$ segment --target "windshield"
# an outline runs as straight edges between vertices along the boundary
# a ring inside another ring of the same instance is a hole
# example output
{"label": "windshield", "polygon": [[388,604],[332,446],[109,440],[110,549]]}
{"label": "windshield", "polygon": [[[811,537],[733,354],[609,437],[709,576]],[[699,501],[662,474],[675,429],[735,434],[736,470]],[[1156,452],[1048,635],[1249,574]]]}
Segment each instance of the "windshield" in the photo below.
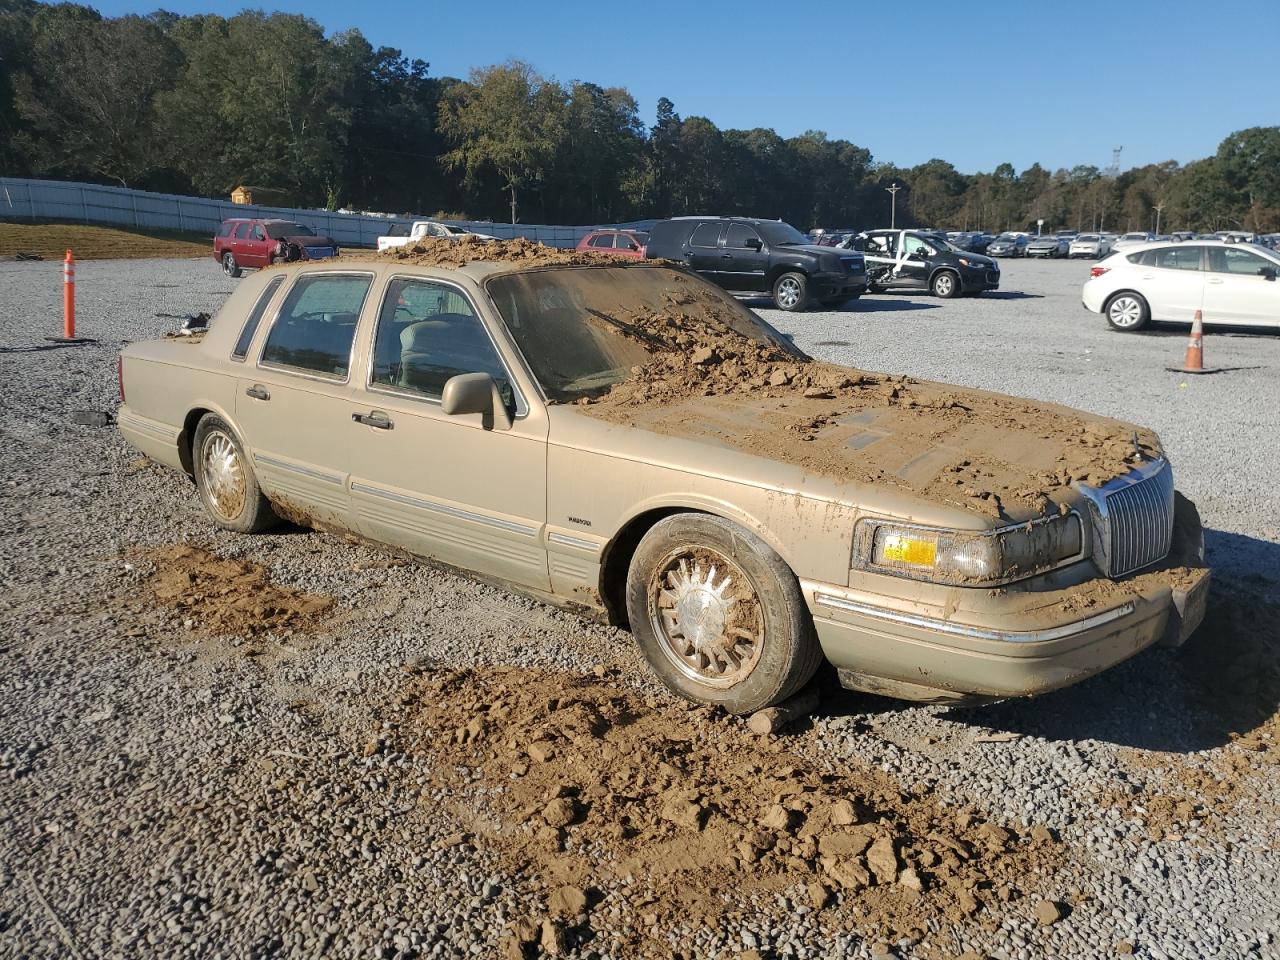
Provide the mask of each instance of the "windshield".
{"label": "windshield", "polygon": [[767,243],[772,246],[782,245],[809,244],[810,240],[789,224],[778,221],[767,221],[756,224],[757,228]]}
{"label": "windshield", "polygon": [[292,236],[316,236],[315,232],[308,227],[300,224],[289,222],[276,222],[264,224],[268,236],[273,239],[280,239]]}
{"label": "windshield", "polygon": [[717,287],[665,267],[569,267],[497,276],[489,280],[485,287],[549,401],[563,403],[601,394],[626,379],[634,367],[646,364],[662,355],[684,352],[695,339],[706,339],[709,332],[728,341],[770,343],[801,359],[803,355],[775,330]]}
{"label": "windshield", "polygon": [[440,225],[451,235],[465,235],[469,232],[461,228],[445,224]]}

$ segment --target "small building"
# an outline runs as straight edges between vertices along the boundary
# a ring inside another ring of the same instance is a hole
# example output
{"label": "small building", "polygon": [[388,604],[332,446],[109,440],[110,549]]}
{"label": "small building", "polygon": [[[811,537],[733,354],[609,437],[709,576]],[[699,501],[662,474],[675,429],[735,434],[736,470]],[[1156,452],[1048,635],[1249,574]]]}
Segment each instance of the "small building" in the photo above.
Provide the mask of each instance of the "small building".
{"label": "small building", "polygon": [[230,197],[233,204],[259,204],[273,206],[293,206],[292,198],[287,191],[277,188],[243,185],[239,185],[231,191]]}

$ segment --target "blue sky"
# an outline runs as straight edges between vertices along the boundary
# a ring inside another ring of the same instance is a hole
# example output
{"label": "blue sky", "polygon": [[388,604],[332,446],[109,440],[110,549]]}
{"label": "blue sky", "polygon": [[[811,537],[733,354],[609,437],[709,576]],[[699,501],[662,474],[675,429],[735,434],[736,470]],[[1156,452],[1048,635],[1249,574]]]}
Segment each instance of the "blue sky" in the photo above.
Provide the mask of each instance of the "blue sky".
{"label": "blue sky", "polygon": [[[957,0],[895,0],[811,3],[757,0],[685,2],[615,0],[527,2],[277,0],[264,8],[307,14],[332,32],[356,26],[374,45],[390,45],[430,62],[432,75],[465,77],[470,69],[517,56],[561,81],[579,79],[629,88],[650,125],[659,96],[669,97],[682,116],[705,115],[722,128],[772,127],[785,137],[816,128],[871,149],[876,159],[908,166],[939,156],[968,173],[1009,161],[1020,171],[1036,160],[1051,169],[1083,163],[1106,167],[1113,147],[1123,145],[1122,167],[1172,159],[1184,162],[1211,154],[1224,135],[1247,126],[1280,124],[1275,65],[1280,57],[1280,1],[1234,0],[1228,5],[1196,0],[1014,0],[1010,3]],[[192,0],[162,0],[166,10],[233,14],[240,6]],[[150,11],[162,4],[111,0],[93,4],[105,15]]]}

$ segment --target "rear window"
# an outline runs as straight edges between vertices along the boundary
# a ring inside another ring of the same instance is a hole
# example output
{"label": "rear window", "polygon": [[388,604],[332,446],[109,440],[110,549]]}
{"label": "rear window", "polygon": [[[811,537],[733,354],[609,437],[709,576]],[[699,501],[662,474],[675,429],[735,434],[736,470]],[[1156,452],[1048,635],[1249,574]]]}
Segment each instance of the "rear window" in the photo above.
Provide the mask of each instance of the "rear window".
{"label": "rear window", "polygon": [[257,328],[270,301],[283,282],[285,276],[281,275],[275,277],[270,281],[251,312],[243,328],[232,352],[233,359],[244,360]]}
{"label": "rear window", "polygon": [[690,242],[691,246],[708,248],[717,246],[721,225],[717,222],[700,224],[693,233]]}
{"label": "rear window", "polygon": [[345,380],[348,374],[352,343],[360,311],[372,281],[372,275],[323,273],[300,276],[292,287],[269,334],[260,362],[294,369],[329,378]]}

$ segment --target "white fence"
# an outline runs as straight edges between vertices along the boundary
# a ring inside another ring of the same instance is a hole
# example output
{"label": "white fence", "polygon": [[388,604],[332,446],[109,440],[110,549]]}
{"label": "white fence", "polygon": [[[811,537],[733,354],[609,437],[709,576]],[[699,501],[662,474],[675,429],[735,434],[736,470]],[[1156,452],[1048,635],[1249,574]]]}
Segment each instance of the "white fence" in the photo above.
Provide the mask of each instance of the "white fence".
{"label": "white fence", "polygon": [[[413,220],[427,217],[384,217],[319,210],[233,204],[229,201],[157,193],[95,184],[0,177],[0,220],[37,221],[52,220],[205,233],[211,237],[222,220],[232,217],[275,217],[303,223],[347,246],[375,246],[377,237],[388,233],[394,223],[408,228]],[[571,247],[595,227],[516,224],[464,221],[447,221],[461,227],[501,238],[524,237],[552,246]],[[652,221],[642,222],[617,226],[647,227]]]}

